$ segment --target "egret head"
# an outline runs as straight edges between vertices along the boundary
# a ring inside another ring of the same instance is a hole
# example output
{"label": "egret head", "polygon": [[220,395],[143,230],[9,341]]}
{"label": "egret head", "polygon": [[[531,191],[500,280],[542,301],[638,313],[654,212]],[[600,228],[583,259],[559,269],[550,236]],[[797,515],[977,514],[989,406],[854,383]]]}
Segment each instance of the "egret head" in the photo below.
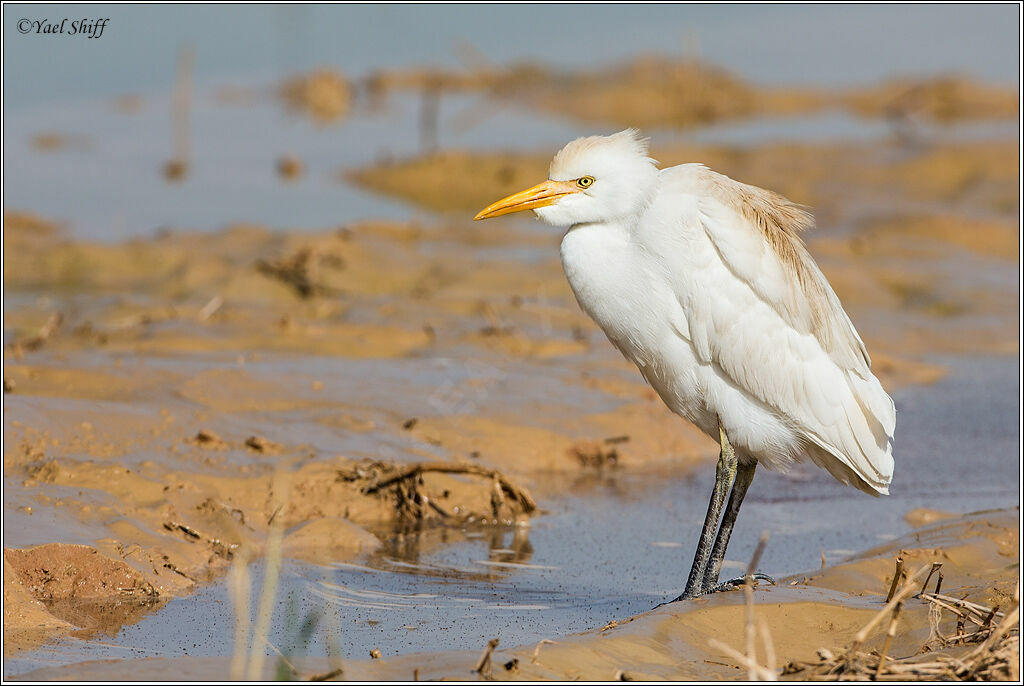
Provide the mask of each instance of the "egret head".
{"label": "egret head", "polygon": [[477,220],[525,210],[533,209],[542,220],[552,225],[565,226],[583,223],[600,223],[639,215],[654,193],[658,170],[655,161],[648,157],[647,140],[640,138],[636,129],[628,129],[609,136],[595,136],[576,139],[559,151],[552,160],[547,181],[498,201],[475,215]]}

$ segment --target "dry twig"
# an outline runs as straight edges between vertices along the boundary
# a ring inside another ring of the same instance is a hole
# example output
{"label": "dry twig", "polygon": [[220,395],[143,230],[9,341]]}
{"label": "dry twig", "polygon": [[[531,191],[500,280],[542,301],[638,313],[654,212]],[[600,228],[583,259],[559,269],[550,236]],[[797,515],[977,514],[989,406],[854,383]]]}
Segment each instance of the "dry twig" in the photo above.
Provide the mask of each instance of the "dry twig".
{"label": "dry twig", "polygon": [[494,638],[489,641],[476,665],[472,671],[479,674],[489,681],[493,675],[492,668],[492,653],[499,643],[499,638]]}
{"label": "dry twig", "polygon": [[531,659],[531,664],[536,664],[539,656],[540,650],[542,645],[547,644],[557,645],[558,642],[547,639],[543,639],[539,641],[534,650]]}
{"label": "dry twig", "polygon": [[477,475],[486,477],[496,480],[500,485],[503,491],[522,505],[525,512],[529,513],[536,509],[536,503],[527,490],[514,484],[497,471],[470,464],[466,465],[447,463],[419,463],[402,469],[395,473],[378,480],[363,489],[364,493],[371,494],[397,482],[417,477],[426,472],[433,472]]}
{"label": "dry twig", "polygon": [[[1004,615],[998,627],[993,628],[992,622],[998,613],[997,609],[935,593],[921,593],[917,597],[929,603],[929,619],[931,633],[922,653],[906,658],[893,658],[888,655],[895,632],[900,610],[917,584],[922,568],[858,634],[850,648],[838,656],[824,648],[819,650],[817,663],[788,663],[782,674],[802,674],[809,680],[846,680],[911,681],[934,680],[1004,680],[1015,681],[1019,679],[1019,590],[1015,596],[1016,606]],[[881,653],[859,651],[860,646],[868,634],[891,609],[892,615]],[[959,635],[947,637],[938,629],[942,611],[951,612],[958,620]],[[980,643],[971,652],[958,655],[936,654],[930,659],[926,657],[936,647],[940,648],[965,643]],[[979,628],[968,633],[965,627],[968,618]],[[938,571],[934,564],[931,571]]]}
{"label": "dry twig", "polygon": [[896,561],[896,566],[894,576],[886,598],[886,603],[890,602],[895,594],[901,580],[903,573],[904,560],[902,556],[897,556]]}
{"label": "dry twig", "polygon": [[851,655],[857,651],[866,639],[870,632],[895,608],[896,604],[901,602],[911,595],[915,588],[918,580],[923,577],[929,566],[921,566],[912,576],[891,601],[869,621],[867,625],[861,629],[855,637],[854,642],[850,650]]}
{"label": "dry twig", "polygon": [[709,646],[714,649],[722,651],[748,669],[749,673],[754,675],[752,680],[776,680],[776,676],[774,672],[769,672],[768,669],[758,664],[754,661],[730,646],[713,638],[709,640]]}
{"label": "dry twig", "polygon": [[775,658],[774,649],[771,645],[771,638],[766,626],[762,620],[762,641],[765,645],[769,667],[762,666],[757,662],[755,646],[756,631],[754,617],[753,590],[755,582],[753,576],[768,541],[768,533],[764,532],[761,536],[746,570],[744,586],[746,618],[745,625],[745,638],[746,654],[743,654],[722,642],[715,639],[709,639],[709,646],[721,650],[747,668],[748,680],[777,680],[777,674],[774,668]]}

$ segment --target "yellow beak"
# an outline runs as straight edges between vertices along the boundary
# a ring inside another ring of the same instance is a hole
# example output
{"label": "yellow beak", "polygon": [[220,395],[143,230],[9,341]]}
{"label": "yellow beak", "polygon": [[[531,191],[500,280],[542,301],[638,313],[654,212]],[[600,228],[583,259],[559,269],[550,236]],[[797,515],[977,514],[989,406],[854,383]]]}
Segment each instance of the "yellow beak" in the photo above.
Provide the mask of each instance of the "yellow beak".
{"label": "yellow beak", "polygon": [[573,181],[553,181],[549,180],[509,196],[498,201],[481,210],[474,218],[474,220],[486,219],[516,212],[552,205],[565,196],[583,190]]}

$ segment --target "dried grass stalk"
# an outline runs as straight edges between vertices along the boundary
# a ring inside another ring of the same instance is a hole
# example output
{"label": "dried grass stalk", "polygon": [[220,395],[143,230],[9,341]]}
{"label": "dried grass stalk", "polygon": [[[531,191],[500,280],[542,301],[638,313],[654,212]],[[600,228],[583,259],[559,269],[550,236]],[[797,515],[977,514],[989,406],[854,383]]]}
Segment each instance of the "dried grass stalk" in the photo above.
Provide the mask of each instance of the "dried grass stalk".
{"label": "dried grass stalk", "polygon": [[[824,648],[818,651],[818,661],[813,663],[788,663],[783,670],[784,675],[798,674],[809,681],[864,680],[890,681],[975,680],[1019,681],[1019,586],[1015,599],[1016,605],[1003,616],[997,609],[935,593],[921,593],[916,597],[929,603],[929,621],[931,633],[920,654],[904,658],[893,658],[888,655],[896,630],[900,610],[916,586],[916,582],[925,568],[921,568],[903,587],[882,610],[858,633],[850,647],[837,655]],[[892,616],[881,653],[860,651],[860,647],[871,631],[891,610]],[[943,611],[957,617],[962,633],[948,638],[938,629]],[[964,643],[980,643],[974,650],[959,656],[937,653],[933,651]],[[977,627],[972,633],[965,630],[967,618]],[[1003,619],[994,628],[992,620],[1000,615]]]}

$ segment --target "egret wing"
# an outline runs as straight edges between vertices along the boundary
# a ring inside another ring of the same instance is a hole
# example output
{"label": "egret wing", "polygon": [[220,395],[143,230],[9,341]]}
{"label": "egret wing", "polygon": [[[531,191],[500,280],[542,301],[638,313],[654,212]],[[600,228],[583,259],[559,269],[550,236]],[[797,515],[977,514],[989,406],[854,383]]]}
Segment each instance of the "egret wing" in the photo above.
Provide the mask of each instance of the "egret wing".
{"label": "egret wing", "polygon": [[[733,384],[784,416],[809,442],[827,454],[810,457],[842,481],[851,482],[865,490],[886,493],[894,469],[891,452],[895,421],[894,405],[870,370],[870,359],[862,341],[823,274],[807,252],[798,233],[814,223],[806,210],[769,191],[739,183],[699,165],[682,165],[667,174],[665,190],[689,195],[686,205],[694,215],[686,224],[705,234],[713,249],[712,264],[727,271],[711,278],[718,288],[712,293],[690,288],[679,294],[683,311],[688,313],[685,332],[704,362],[717,365]],[[850,478],[850,469],[864,484]],[[828,459],[828,455],[840,461],[839,466]]]}

